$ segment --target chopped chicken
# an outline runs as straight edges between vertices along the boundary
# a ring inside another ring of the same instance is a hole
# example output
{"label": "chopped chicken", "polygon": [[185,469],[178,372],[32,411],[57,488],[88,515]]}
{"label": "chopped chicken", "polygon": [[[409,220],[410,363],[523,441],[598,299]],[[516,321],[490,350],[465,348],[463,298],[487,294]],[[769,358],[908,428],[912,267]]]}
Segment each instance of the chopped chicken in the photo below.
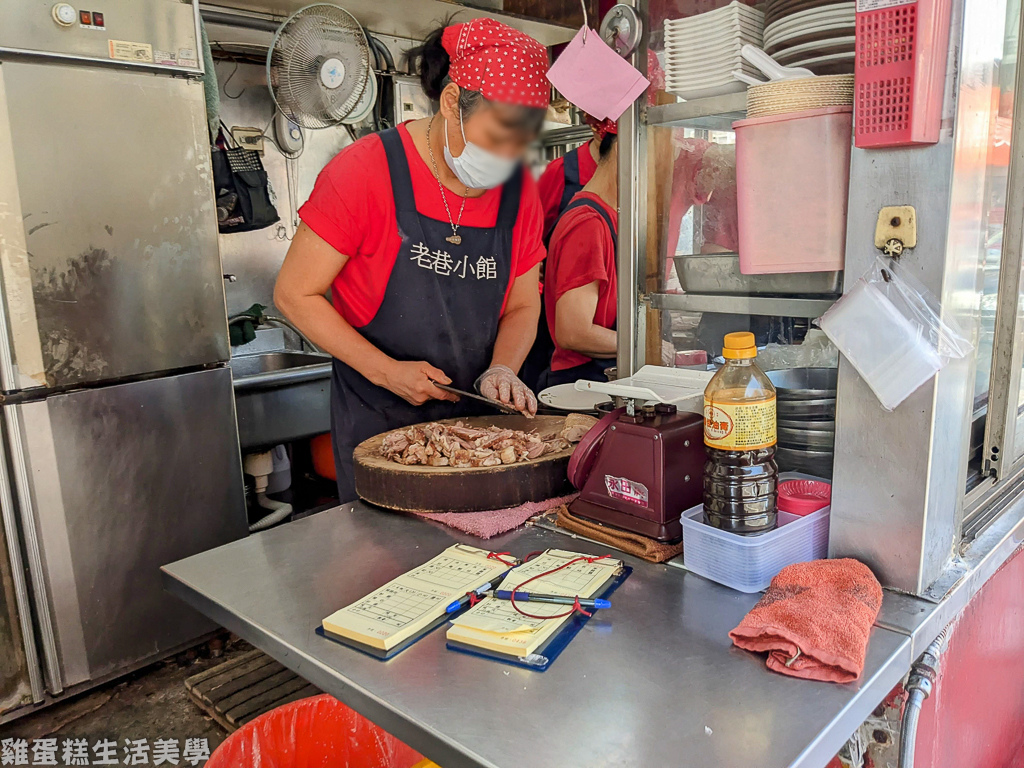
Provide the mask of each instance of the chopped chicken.
{"label": "chopped chicken", "polygon": [[591,416],[584,414],[570,414],[565,421],[565,425],[560,434],[561,437],[571,443],[575,443],[580,441],[592,427],[598,423],[597,419]]}
{"label": "chopped chicken", "polygon": [[499,466],[537,459],[544,455],[565,450],[582,438],[596,420],[574,414],[567,419],[565,427],[559,432],[540,434],[496,427],[479,428],[467,426],[460,422],[454,424],[428,423],[394,431],[384,436],[380,450],[382,456],[397,463],[408,465],[447,466],[463,468]]}

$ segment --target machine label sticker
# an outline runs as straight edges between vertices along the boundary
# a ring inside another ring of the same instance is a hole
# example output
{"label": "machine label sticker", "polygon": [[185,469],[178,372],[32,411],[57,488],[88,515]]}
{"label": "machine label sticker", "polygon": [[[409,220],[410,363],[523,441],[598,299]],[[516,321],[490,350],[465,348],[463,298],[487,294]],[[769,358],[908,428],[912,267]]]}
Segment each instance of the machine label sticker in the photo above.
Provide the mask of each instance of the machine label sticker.
{"label": "machine label sticker", "polygon": [[879,10],[886,8],[915,4],[918,0],[857,0],[856,11],[860,13],[869,12]]}
{"label": "machine label sticker", "polygon": [[153,51],[154,63],[164,65],[177,66],[179,62],[174,52],[155,49]]}
{"label": "machine label sticker", "polygon": [[644,507],[649,506],[649,491],[643,484],[623,478],[606,475],[605,480],[606,489],[610,497]]}
{"label": "machine label sticker", "polygon": [[141,63],[153,63],[154,59],[152,46],[148,44],[126,41],[112,40],[108,40],[109,50],[109,55],[111,59]]}
{"label": "machine label sticker", "polygon": [[717,449],[735,451],[755,450],[769,447],[776,444],[776,398],[773,396],[763,401],[746,403],[713,403],[705,396],[704,405],[704,436],[706,445]]}
{"label": "machine label sticker", "polygon": [[198,61],[195,49],[189,48],[179,48],[177,55],[177,61],[180,66],[189,67],[194,67],[198,66]]}

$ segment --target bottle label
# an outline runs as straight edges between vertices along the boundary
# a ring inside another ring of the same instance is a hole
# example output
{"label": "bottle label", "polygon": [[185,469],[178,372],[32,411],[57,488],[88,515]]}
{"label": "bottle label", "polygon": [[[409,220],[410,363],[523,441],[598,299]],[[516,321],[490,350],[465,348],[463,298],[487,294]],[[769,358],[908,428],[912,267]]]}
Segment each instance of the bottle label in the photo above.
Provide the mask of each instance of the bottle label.
{"label": "bottle label", "polygon": [[755,450],[771,447],[776,444],[776,399],[774,395],[762,401],[738,403],[721,402],[715,403],[705,396],[704,403],[704,430],[705,444],[712,448],[732,451]]}

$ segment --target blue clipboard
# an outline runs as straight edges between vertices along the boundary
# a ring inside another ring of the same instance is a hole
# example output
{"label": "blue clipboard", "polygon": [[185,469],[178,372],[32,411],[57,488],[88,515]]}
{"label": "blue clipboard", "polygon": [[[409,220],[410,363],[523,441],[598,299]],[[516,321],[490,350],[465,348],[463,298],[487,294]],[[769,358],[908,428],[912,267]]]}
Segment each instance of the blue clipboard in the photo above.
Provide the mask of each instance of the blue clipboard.
{"label": "blue clipboard", "polygon": [[[591,618],[577,612],[560,632],[555,635],[533,653],[525,657],[514,657],[474,646],[470,646],[448,640],[446,644],[447,648],[458,652],[490,659],[507,664],[541,672],[545,671],[555,660]],[[608,599],[633,571],[632,567],[624,565],[622,572],[613,580],[599,597]]]}

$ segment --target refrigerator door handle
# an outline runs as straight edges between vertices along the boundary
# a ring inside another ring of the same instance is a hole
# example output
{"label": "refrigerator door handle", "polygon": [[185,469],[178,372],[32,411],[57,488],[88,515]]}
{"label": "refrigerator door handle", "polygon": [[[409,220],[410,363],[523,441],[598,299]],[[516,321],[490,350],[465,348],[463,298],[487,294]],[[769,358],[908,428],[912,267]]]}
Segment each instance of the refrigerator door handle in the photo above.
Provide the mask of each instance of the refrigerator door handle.
{"label": "refrigerator door handle", "polygon": [[[60,694],[63,690],[60,662],[51,614],[46,595],[46,580],[33,511],[33,499],[28,465],[24,451],[21,420],[15,405],[4,409],[7,423],[7,443],[10,449],[10,457],[19,502],[16,506],[5,466],[0,481],[0,503],[3,507],[5,527],[14,531],[8,524],[8,514],[13,522],[15,506],[21,512],[21,526],[32,584],[32,594],[34,598],[39,639],[43,652],[47,689],[54,695]],[[38,678],[38,662],[34,666]],[[37,685],[33,681],[33,695]],[[32,657],[37,657],[33,646]]]}

